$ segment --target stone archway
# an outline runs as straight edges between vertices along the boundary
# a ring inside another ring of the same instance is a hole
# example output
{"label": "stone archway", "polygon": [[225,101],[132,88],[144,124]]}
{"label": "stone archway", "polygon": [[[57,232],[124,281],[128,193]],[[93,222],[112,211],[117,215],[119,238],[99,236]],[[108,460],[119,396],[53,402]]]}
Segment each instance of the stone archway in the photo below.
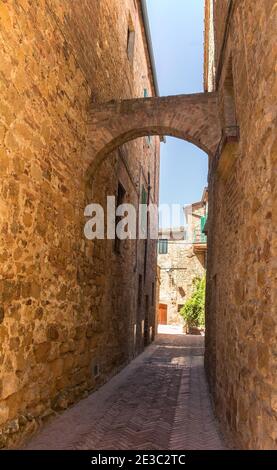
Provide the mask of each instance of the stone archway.
{"label": "stone archway", "polygon": [[[107,192],[107,188],[112,188],[110,194],[116,195],[116,188],[113,184],[121,183],[116,173],[114,180],[110,181],[105,173],[109,164],[108,157],[113,158],[116,149],[128,142],[144,136],[159,136],[167,135],[185,140],[195,145],[205,152],[211,160],[215,154],[221,139],[221,131],[217,93],[200,93],[196,94],[112,101],[100,104],[92,103],[88,111],[87,144],[84,169],[85,205],[90,204],[92,200],[103,205]],[[135,338],[133,354],[136,355],[144,349],[141,340],[145,325],[145,320],[148,316],[150,289],[146,274],[146,269],[151,249],[145,249],[145,245],[136,245],[134,249],[135,269],[130,262],[133,258],[127,255],[121,258],[114,256],[114,249],[111,243],[102,244],[102,240],[95,240],[93,245],[86,242],[84,252],[82,273],[85,309],[90,312],[91,304],[94,305],[92,330],[98,334],[100,344],[105,342],[105,336],[111,327],[114,312],[119,312],[120,323],[125,325],[117,330],[112,326],[111,336],[114,335],[114,356],[116,361],[119,354],[126,359],[130,351],[125,348],[126,340],[125,332],[136,327],[131,333]],[[129,296],[125,304],[118,306],[118,299],[125,301],[123,291],[127,285],[133,296],[132,318],[130,312]],[[92,290],[95,274],[101,279],[97,286],[97,306],[94,302]],[[135,205],[139,204],[141,187],[139,183],[136,189]],[[103,281],[106,272],[109,272],[110,285]],[[155,318],[153,313],[149,324],[155,327]],[[137,300],[139,296],[143,298],[142,302],[138,307]],[[122,311],[129,311],[128,315],[120,316]],[[152,251],[156,251],[156,244]],[[151,308],[154,312],[154,303]]]}
{"label": "stone archway", "polygon": [[86,157],[88,170],[86,177],[91,179],[98,167],[110,152],[126,142],[147,135],[168,135],[186,140],[194,144],[207,153],[209,157],[213,157],[221,139],[221,128],[219,120],[218,101],[217,93],[200,93],[165,97],[144,98],[114,101],[97,105],[93,104],[89,110],[88,133],[88,144]]}

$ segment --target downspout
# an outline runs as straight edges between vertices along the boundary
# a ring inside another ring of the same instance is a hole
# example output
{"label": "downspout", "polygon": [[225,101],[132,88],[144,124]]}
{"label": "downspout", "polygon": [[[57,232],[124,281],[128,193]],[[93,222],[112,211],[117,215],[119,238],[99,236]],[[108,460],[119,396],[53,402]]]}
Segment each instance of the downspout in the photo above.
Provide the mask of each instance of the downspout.
{"label": "downspout", "polygon": [[234,0],[229,0],[227,15],[225,23],[225,28],[224,32],[223,39],[221,46],[220,54],[217,68],[216,77],[216,90],[218,90],[222,73],[224,60],[224,56],[226,48],[230,30],[231,20],[232,19],[236,3]]}

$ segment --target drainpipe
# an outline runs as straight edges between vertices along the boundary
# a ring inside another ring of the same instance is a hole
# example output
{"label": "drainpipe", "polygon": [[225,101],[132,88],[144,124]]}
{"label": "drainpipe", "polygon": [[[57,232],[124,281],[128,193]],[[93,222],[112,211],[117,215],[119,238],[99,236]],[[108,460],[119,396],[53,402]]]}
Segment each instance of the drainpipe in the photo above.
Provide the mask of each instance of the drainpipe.
{"label": "drainpipe", "polygon": [[225,28],[222,42],[221,47],[218,64],[216,75],[216,90],[218,90],[220,82],[223,66],[224,60],[224,56],[226,48],[229,35],[231,21],[236,4],[236,1],[232,0],[229,0],[229,1],[225,23]]}

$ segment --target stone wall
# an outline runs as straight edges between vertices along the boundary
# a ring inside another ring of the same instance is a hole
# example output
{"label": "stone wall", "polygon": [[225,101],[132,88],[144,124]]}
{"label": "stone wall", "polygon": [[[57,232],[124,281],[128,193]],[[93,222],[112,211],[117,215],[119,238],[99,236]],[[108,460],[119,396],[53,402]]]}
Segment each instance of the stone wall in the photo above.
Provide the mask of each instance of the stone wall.
{"label": "stone wall", "polygon": [[[150,97],[154,92],[150,66],[139,4],[131,0],[35,0],[5,0],[0,2],[0,39],[1,49],[0,72],[0,171],[1,175],[0,198],[1,237],[0,252],[0,368],[0,447],[16,445],[23,436],[36,430],[39,425],[56,411],[65,408],[104,381],[143,347],[142,328],[148,295],[149,325],[154,327],[155,301],[152,297],[156,260],[156,243],[149,244],[145,279],[142,280],[141,299],[138,306],[139,275],[144,275],[144,242],[125,242],[120,255],[115,253],[112,242],[99,241],[95,243],[86,241],[83,234],[85,204],[91,201],[92,193],[86,175],[88,164],[83,158],[87,145],[87,111],[93,104],[113,99],[143,97],[146,88]],[[152,189],[151,198],[158,201],[159,138],[152,138],[151,144],[144,138],[126,145],[107,159],[95,177],[93,191],[94,202],[105,201],[105,196],[116,194],[119,179],[126,191],[126,199],[135,203],[139,201],[142,184],[147,185],[149,171]],[[127,32],[131,21],[136,34],[133,62],[127,56]]]}
{"label": "stone wall", "polygon": [[205,268],[204,253],[195,253],[193,244],[183,241],[169,241],[167,254],[162,254],[158,255],[158,264],[161,270],[160,278],[161,282],[160,287],[160,304],[167,304],[167,323],[175,325],[183,325],[184,321],[178,310],[190,297],[194,290],[194,286],[193,282],[195,278],[202,278],[205,272]]}
{"label": "stone wall", "polygon": [[[245,449],[277,449],[276,340],[276,260],[276,164],[277,160],[276,121],[276,95],[277,91],[276,74],[276,2],[272,0],[258,1],[245,0],[233,2],[233,13],[230,19],[229,28],[225,28],[225,14],[221,11],[227,2],[215,2],[215,20],[217,63],[219,64],[219,51],[223,50],[219,88],[222,124],[223,129],[230,115],[228,106],[235,105],[236,123],[240,129],[240,137],[237,142],[227,135],[216,158],[210,165],[209,192],[209,223],[208,251],[206,365],[217,414],[223,426],[237,447]],[[222,50],[223,30],[227,30],[226,45]],[[233,103],[230,99],[230,87],[234,87]]]}

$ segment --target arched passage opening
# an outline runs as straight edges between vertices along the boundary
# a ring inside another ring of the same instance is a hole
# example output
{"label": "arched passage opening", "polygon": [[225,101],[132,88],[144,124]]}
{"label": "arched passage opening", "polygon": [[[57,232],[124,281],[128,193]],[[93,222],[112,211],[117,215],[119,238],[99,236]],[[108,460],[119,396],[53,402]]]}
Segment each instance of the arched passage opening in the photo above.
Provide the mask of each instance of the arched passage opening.
{"label": "arched passage opening", "polygon": [[143,136],[160,135],[168,135],[187,140],[206,152],[211,158],[215,153],[221,138],[221,129],[219,118],[217,93],[202,93],[154,98],[143,98],[120,101],[114,101],[91,108],[88,126],[88,136],[89,142],[85,158],[88,166],[87,177],[91,178],[97,168],[109,153],[126,142]]}
{"label": "arched passage opening", "polygon": [[161,147],[160,198],[160,205],[161,209],[169,204],[172,209],[169,217],[162,209],[159,224],[158,257],[157,262],[160,280],[159,305],[157,318],[158,330],[160,334],[172,333],[180,335],[184,332],[198,334],[204,331],[204,301],[193,326],[189,311],[184,309],[194,293],[198,280],[203,279],[200,289],[202,294],[201,286],[205,281],[207,254],[207,237],[206,233],[208,209],[208,190],[207,186],[208,166],[207,154],[202,151],[197,147],[187,142],[168,137],[166,145]]}
{"label": "arched passage opening", "polygon": [[[105,221],[108,215],[107,196],[113,196],[115,207],[123,203],[135,204],[136,209],[139,204],[159,203],[159,152],[160,136],[171,136],[194,144],[212,158],[220,137],[217,109],[217,95],[205,93],[175,97],[142,99],[108,103],[92,111],[89,123],[89,144],[86,155],[88,169],[85,176],[86,188],[86,204],[93,202],[101,204],[104,208]],[[153,240],[145,239],[127,240],[119,243],[115,240],[102,240],[86,241],[85,256],[85,284],[87,308],[93,305],[93,329],[98,330],[98,336],[96,361],[101,362],[101,344],[110,344],[111,363],[119,365],[137,355],[154,338],[157,322],[157,240]],[[141,226],[138,215],[137,230]],[[107,367],[103,360],[100,368]]]}

